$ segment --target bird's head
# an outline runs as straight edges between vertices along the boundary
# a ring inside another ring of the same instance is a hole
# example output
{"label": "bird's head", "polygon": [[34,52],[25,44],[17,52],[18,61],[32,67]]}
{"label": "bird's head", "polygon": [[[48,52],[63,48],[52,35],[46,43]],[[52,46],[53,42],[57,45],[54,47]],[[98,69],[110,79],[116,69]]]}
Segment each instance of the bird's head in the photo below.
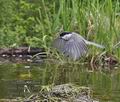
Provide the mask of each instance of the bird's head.
{"label": "bird's head", "polygon": [[71,38],[72,34],[72,32],[63,32],[60,34],[60,38],[65,40],[69,40]]}

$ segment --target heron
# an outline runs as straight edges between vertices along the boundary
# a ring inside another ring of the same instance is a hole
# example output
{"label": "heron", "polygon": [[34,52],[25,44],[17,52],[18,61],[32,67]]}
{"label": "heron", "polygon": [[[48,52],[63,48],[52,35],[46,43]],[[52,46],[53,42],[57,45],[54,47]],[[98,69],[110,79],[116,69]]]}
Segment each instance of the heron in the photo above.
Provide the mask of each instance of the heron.
{"label": "heron", "polygon": [[59,34],[59,36],[55,39],[54,39],[53,43],[53,47],[57,49],[58,51],[64,55],[69,57],[73,59],[73,60],[77,60],[83,56],[84,56],[86,55],[88,51],[88,46],[86,45],[92,45],[97,47],[100,48],[104,49],[105,47],[102,45],[98,44],[94,42],[89,41],[85,39],[78,33],[74,32],[63,32]]}

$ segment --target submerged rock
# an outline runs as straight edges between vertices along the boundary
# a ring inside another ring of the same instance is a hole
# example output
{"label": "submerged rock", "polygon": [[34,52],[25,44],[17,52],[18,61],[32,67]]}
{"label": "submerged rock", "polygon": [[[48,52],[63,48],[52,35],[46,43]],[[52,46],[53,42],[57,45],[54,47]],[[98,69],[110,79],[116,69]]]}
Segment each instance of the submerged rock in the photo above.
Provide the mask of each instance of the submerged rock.
{"label": "submerged rock", "polygon": [[[40,92],[36,93],[32,93],[29,91],[29,95],[24,95],[27,97],[21,98],[23,97],[14,99],[13,98],[12,101],[10,101],[12,99],[5,100],[7,101],[4,102],[8,102],[9,101],[11,102],[100,102],[95,100],[90,96],[92,96],[91,93],[91,91],[89,87],[82,87],[71,84],[61,84],[63,85],[49,86],[45,86],[41,87],[41,88]],[[26,83],[25,87],[25,90],[27,87],[27,91],[29,90]],[[32,82],[27,82],[27,83],[31,83]]]}
{"label": "submerged rock", "polygon": [[72,85],[68,84],[61,84],[63,85],[59,85],[55,86],[52,88],[50,93],[52,94],[50,95],[57,96],[63,96],[67,94],[67,95],[70,94],[74,93],[74,90]]}
{"label": "submerged rock", "polygon": [[92,98],[91,100],[91,97],[89,95],[85,95],[81,93],[81,94],[76,97],[73,101],[74,102],[94,102]]}
{"label": "submerged rock", "polygon": [[[98,101],[93,100],[90,94],[91,94],[90,92],[90,88],[86,87],[80,87],[70,84],[61,84],[63,85],[58,85],[51,87],[48,86],[47,88],[46,86],[43,88],[46,88],[41,90],[43,91],[40,91],[40,93],[33,95],[32,96],[32,97],[27,98],[27,102],[28,100],[33,101],[33,100],[35,101],[50,102],[100,102]],[[34,95],[34,99],[33,97]]]}
{"label": "submerged rock", "polygon": [[90,89],[87,87],[78,87],[80,88],[73,86],[75,85],[69,84],[61,84],[63,85],[58,85],[53,87],[50,93],[51,93],[52,97],[53,96],[64,98],[63,97],[65,98],[66,96],[66,100],[63,99],[62,102],[64,101],[65,102],[70,102],[68,101],[75,102],[93,102],[93,100],[90,96]]}

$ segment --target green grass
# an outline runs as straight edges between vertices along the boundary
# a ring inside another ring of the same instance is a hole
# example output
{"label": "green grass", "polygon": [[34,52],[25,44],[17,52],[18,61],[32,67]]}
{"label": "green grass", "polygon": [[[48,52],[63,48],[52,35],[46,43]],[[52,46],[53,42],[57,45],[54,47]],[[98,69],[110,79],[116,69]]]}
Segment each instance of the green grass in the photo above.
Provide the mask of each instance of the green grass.
{"label": "green grass", "polygon": [[[51,48],[51,43],[56,36],[57,36],[58,32],[63,31],[74,31],[78,32],[87,39],[101,44],[105,45],[106,49],[108,52],[112,52],[112,46],[118,42],[119,42],[120,34],[119,35],[120,29],[119,30],[120,24],[119,25],[120,20],[120,16],[116,16],[116,14],[120,12],[120,4],[119,0],[114,1],[112,0],[82,0],[50,0],[52,1],[46,0],[36,0],[36,3],[32,0],[31,0],[32,4],[27,0],[26,1],[22,0],[21,1],[21,2],[16,5],[20,5],[19,11],[20,11],[17,16],[18,20],[14,23],[13,27],[12,22],[8,22],[8,26],[3,27],[9,31],[5,32],[2,26],[0,29],[0,33],[2,34],[0,38],[1,40],[1,46],[8,46],[13,44],[16,43],[20,45],[24,42],[29,44],[31,46],[39,46],[44,47],[49,50],[50,46]],[[96,47],[91,47],[90,51],[93,55],[99,52],[101,52],[101,50],[94,48]],[[118,56],[119,54],[120,53],[119,49],[116,49],[115,52]],[[7,38],[6,40],[5,35],[6,34]],[[13,21],[17,20],[15,18]],[[17,34],[19,33],[20,35]]]}
{"label": "green grass", "polygon": [[[120,17],[115,15],[120,11],[120,5],[119,1],[112,2],[114,1],[110,0],[106,0],[104,1],[98,0],[92,0],[86,1],[88,0],[83,1],[77,0],[59,0],[61,1],[54,0],[55,2],[49,4],[52,5],[49,9],[47,5],[48,4],[44,1],[46,0],[42,0],[43,9],[40,11],[43,12],[44,16],[40,16],[41,18],[41,20],[39,19],[42,24],[43,29],[44,29],[42,33],[43,34],[43,38],[47,33],[47,37],[49,37],[50,42],[49,41],[48,46],[50,43],[59,31],[62,28],[63,31],[74,31],[78,32],[85,37],[85,38],[101,44],[105,46],[107,51],[110,52],[112,52],[112,48],[119,40],[119,34],[120,30],[118,29]],[[91,54],[95,54],[101,50],[92,47],[90,51],[93,53]],[[46,21],[46,23],[44,23],[44,18]],[[119,50],[117,50],[117,53],[119,53]],[[47,28],[47,32],[46,30]]]}

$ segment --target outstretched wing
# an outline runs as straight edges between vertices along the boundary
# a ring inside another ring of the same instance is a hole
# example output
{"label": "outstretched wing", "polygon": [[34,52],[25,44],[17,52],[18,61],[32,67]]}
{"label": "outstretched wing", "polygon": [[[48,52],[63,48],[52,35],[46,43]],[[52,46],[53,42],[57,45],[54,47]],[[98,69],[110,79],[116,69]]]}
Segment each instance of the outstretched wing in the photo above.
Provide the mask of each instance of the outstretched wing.
{"label": "outstretched wing", "polygon": [[83,39],[75,38],[74,37],[72,38],[68,41],[67,42],[64,47],[64,51],[63,51],[65,55],[70,57],[74,60],[76,60],[85,55],[87,51],[87,46]]}
{"label": "outstretched wing", "polygon": [[53,47],[57,49],[58,49],[58,51],[62,53],[66,56],[68,56],[74,60],[76,60],[80,58],[80,57],[85,55],[87,52],[87,46],[85,42],[84,38],[76,33],[73,33],[73,34],[69,40],[65,40],[60,38],[59,37],[54,40],[53,43]]}
{"label": "outstretched wing", "polygon": [[53,47],[57,49],[59,52],[63,53],[65,44],[66,44],[66,41],[65,40],[58,37],[59,38],[56,38],[53,42]]}

